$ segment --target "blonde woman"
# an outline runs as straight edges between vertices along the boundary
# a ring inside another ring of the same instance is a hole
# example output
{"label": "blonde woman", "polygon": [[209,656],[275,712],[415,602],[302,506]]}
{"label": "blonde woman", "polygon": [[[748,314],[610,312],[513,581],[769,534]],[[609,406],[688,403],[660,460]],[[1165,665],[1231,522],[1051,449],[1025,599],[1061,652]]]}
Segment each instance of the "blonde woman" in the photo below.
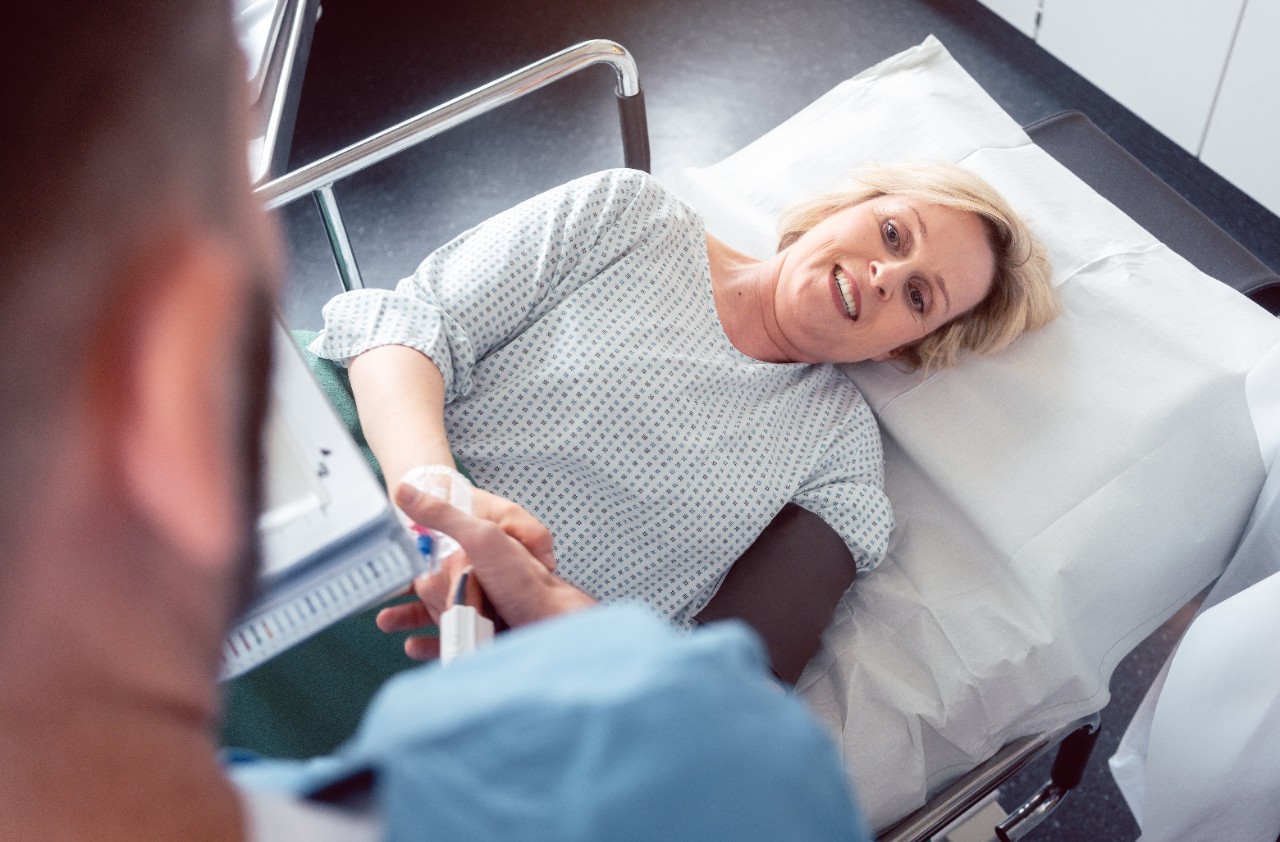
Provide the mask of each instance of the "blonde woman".
{"label": "blonde woman", "polygon": [[[893,525],[876,422],[854,385],[831,364],[892,359],[909,366],[946,367],[968,352],[992,353],[1054,317],[1055,304],[1042,249],[1024,224],[985,182],[957,166],[920,164],[865,171],[851,189],[818,197],[786,214],[779,251],[764,262],[739,253],[707,234],[698,215],[646,174],[619,169],[579,179],[488,220],[432,254],[396,291],[366,290],[339,295],[325,307],[326,326],[311,350],[348,366],[364,432],[389,481],[418,465],[462,463],[477,481],[476,513],[502,524],[564,578],[601,600],[642,600],[679,625],[691,625],[730,568],[784,507],[791,503],[819,516],[839,535],[860,572],[880,563]],[[426,603],[393,609],[379,623],[403,630],[437,615],[444,589],[421,593]]]}
{"label": "blonde woman", "polygon": [[[325,306],[326,327],[310,349],[348,367],[363,433],[391,484],[414,466],[462,464],[476,480],[473,510],[519,540],[557,574],[602,601],[643,600],[680,627],[726,617],[744,618],[762,635],[776,675],[793,683],[813,654],[836,603],[857,572],[869,570],[882,560],[893,525],[877,424],[854,384],[831,364],[876,358],[909,367],[943,368],[970,353],[993,353],[1052,318],[1056,308],[1042,249],[1008,205],[978,177],[953,165],[917,164],[864,171],[848,189],[806,201],[784,217],[779,251],[763,262],[736,252],[706,233],[701,217],[644,173],[616,170],[579,179],[495,216],[434,252],[396,289],[345,293]],[[351,734],[363,705],[388,675],[407,666],[398,637],[380,637],[361,614],[231,684],[223,736],[228,744],[299,757],[328,750]],[[383,631],[409,633],[403,651],[416,659],[433,657],[436,642],[417,633],[438,618],[449,589],[446,575],[415,583],[419,600],[382,610],[376,621]]]}

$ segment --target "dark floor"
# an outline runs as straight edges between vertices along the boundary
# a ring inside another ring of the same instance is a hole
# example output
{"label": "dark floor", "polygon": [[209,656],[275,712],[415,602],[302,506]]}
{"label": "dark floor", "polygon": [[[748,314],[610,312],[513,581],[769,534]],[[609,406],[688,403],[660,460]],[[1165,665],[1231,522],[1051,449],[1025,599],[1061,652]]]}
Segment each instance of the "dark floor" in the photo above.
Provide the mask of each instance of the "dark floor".
{"label": "dark floor", "polygon": [[[1024,124],[1064,109],[1079,109],[1276,271],[1280,271],[1280,221],[972,0],[570,0],[540,4],[502,0],[465,4],[376,0],[325,0],[305,75],[291,158],[297,167],[573,43],[601,36],[627,45],[638,61],[647,97],[655,175],[715,161],[758,137],[840,81],[933,33],[1015,119]],[[593,68],[343,182],[338,189],[366,284],[386,287],[407,274],[428,251],[480,220],[556,183],[622,162],[610,69]],[[1114,703],[1104,714],[1104,731],[1085,783],[1033,837],[1046,840],[1133,839],[1139,834],[1104,766],[1121,730],[1188,617],[1178,616],[1122,663],[1113,682]],[[295,328],[318,328],[320,305],[339,289],[322,232],[310,204],[298,201],[282,213],[292,258],[284,311]],[[1005,790],[1022,796],[1047,775],[1047,761]]]}

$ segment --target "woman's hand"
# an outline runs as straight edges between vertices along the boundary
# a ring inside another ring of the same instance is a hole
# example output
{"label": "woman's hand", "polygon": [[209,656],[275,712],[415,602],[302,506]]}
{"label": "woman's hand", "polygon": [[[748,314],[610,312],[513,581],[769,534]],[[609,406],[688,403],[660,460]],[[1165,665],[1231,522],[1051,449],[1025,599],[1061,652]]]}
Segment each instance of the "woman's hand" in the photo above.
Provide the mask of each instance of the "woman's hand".
{"label": "woman's hand", "polygon": [[454,469],[452,463],[448,466],[435,464],[416,467],[405,473],[398,482],[389,487],[389,494],[394,498],[398,485],[406,483],[440,499],[450,501],[453,505],[495,524],[522,544],[551,571],[555,569],[552,535],[542,522],[517,504],[490,492],[474,488],[468,480]]}
{"label": "woman's hand", "polygon": [[[436,575],[419,578],[405,593],[416,593],[419,602],[406,602],[385,608],[377,615],[378,628],[387,633],[410,631],[437,624],[458,575],[468,564],[464,553],[456,552],[441,561],[441,569]],[[493,524],[522,545],[528,553],[550,572],[555,568],[551,533],[540,521],[517,504],[491,493],[471,488],[468,482],[468,492],[465,496],[469,501],[473,516]],[[424,485],[429,489],[422,497],[429,499],[450,497],[448,482],[466,480],[450,470],[446,472],[442,470],[439,475],[409,484],[421,493]],[[434,638],[418,635],[406,640],[406,653],[420,660],[427,660],[438,656],[438,643]],[[413,512],[405,511],[406,515],[422,525],[427,525],[413,517]]]}
{"label": "woman's hand", "polygon": [[[401,484],[396,490],[396,502],[405,513],[422,526],[441,531],[457,541],[462,548],[445,559],[438,574],[419,577],[412,586],[420,601],[383,609],[377,616],[378,627],[385,632],[409,631],[439,622],[459,573],[468,566],[503,620],[515,627],[594,604],[595,600],[552,574],[554,560],[550,552],[550,533],[534,518],[514,503],[488,493],[482,503],[478,491],[472,502],[477,515],[469,515],[409,485]],[[420,661],[439,656],[439,640],[416,635],[405,640],[405,653]],[[541,554],[535,553],[523,536],[527,536]]]}

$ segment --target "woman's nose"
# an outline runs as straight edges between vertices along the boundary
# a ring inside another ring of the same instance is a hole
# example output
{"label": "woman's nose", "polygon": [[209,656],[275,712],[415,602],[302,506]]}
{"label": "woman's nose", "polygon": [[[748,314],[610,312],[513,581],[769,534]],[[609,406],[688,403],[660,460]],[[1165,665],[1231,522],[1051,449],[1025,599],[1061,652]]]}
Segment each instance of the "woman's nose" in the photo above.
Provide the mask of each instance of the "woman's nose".
{"label": "woman's nose", "polygon": [[872,261],[869,273],[869,281],[877,296],[882,300],[887,300],[892,292],[891,287],[892,283],[891,278],[892,273],[888,265],[879,261]]}

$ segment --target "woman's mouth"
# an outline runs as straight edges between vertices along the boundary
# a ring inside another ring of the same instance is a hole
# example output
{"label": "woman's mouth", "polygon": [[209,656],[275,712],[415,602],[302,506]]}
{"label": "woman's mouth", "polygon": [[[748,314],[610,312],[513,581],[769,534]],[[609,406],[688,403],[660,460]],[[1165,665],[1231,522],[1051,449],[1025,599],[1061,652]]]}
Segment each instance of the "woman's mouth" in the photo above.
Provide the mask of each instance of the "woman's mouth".
{"label": "woman's mouth", "polygon": [[832,273],[833,285],[833,291],[838,304],[852,321],[858,318],[858,295],[853,281],[849,278],[841,267],[837,265]]}

